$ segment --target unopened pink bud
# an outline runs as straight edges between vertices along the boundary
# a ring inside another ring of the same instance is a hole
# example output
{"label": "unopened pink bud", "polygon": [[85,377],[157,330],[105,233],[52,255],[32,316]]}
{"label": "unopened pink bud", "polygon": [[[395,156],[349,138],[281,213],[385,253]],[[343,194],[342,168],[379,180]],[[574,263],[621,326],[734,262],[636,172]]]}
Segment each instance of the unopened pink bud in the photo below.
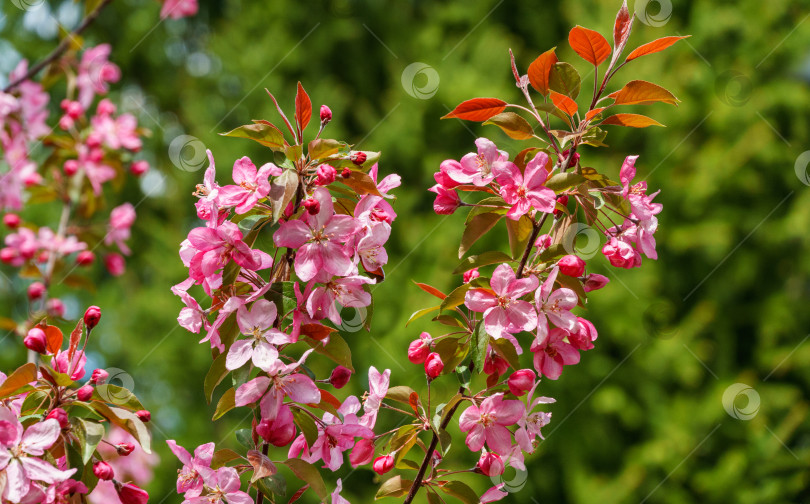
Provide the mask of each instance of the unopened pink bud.
{"label": "unopened pink bud", "polygon": [[509,378],[507,382],[510,392],[516,396],[522,396],[534,386],[536,374],[530,369],[522,369],[514,372]]}
{"label": "unopened pink bud", "polygon": [[319,213],[320,209],[320,202],[313,198],[308,198],[302,202],[302,205],[307,211],[310,215],[315,215]]}
{"label": "unopened pink bud", "polygon": [[545,249],[551,246],[552,241],[550,235],[546,234],[538,236],[534,244],[535,247]]}
{"label": "unopened pink bud", "polygon": [[431,334],[424,332],[420,334],[419,339],[413,341],[409,344],[408,353],[408,358],[411,363],[416,364],[424,363],[430,352],[430,345],[432,341]]}
{"label": "unopened pink bud", "polygon": [[332,112],[330,108],[326,105],[322,105],[320,108],[320,119],[321,121],[324,125],[331,121],[332,117]]}
{"label": "unopened pink bud", "polygon": [[439,354],[435,352],[431,352],[427,357],[425,361],[425,371],[427,375],[430,379],[434,379],[441,374],[444,368],[444,365],[441,358]]}
{"label": "unopened pink bud", "polygon": [[3,220],[4,225],[10,229],[15,229],[19,226],[21,221],[20,217],[16,214],[12,213],[7,213],[9,214],[4,215]]}
{"label": "unopened pink bud", "polygon": [[381,475],[387,473],[393,468],[394,464],[394,458],[392,454],[381,456],[374,460],[373,465],[373,470],[377,473]]}
{"label": "unopened pink bud", "polygon": [[584,260],[575,255],[566,255],[559,260],[558,264],[560,272],[565,275],[578,278],[584,275],[586,265]]}
{"label": "unopened pink bud", "polygon": [[131,483],[121,484],[120,483],[115,485],[118,496],[122,504],[147,504],[149,497],[147,492],[136,485]]}
{"label": "unopened pink bud", "polygon": [[88,329],[88,330],[92,330],[96,326],[100,320],[101,316],[101,311],[99,307],[94,305],[89,307],[86,311],[84,315],[84,322]]}
{"label": "unopened pink bud", "polygon": [[596,273],[592,273],[587,276],[583,286],[585,292],[589,292],[591,291],[598,290],[606,286],[610,281],[608,277]]}
{"label": "unopened pink bud", "polygon": [[95,369],[92,373],[90,383],[98,385],[104,384],[109,376],[109,373],[102,369]]}
{"label": "unopened pink bud", "polygon": [[66,160],[63,166],[64,173],[68,176],[72,176],[79,171],[79,164],[77,160],[71,160]]}
{"label": "unopened pink bud", "polygon": [[142,422],[147,423],[151,420],[151,413],[147,410],[140,410],[136,412],[136,415]]}
{"label": "unopened pink bud", "polygon": [[337,366],[331,373],[329,381],[335,388],[340,389],[346,385],[350,379],[352,372],[347,368],[343,366]]}
{"label": "unopened pink bud", "polygon": [[359,166],[364,164],[365,163],[367,159],[367,155],[363,152],[359,151],[357,152],[351,156],[351,160],[354,164]]}
{"label": "unopened pink bud", "polygon": [[121,443],[116,446],[117,453],[121,456],[127,456],[131,454],[134,450],[135,446],[131,443]]}
{"label": "unopened pink bud", "polygon": [[90,265],[94,262],[95,258],[95,254],[91,251],[84,250],[78,253],[76,257],[76,263],[81,266],[86,266]]}
{"label": "unopened pink bud", "polygon": [[130,166],[130,172],[136,176],[140,176],[148,172],[150,167],[148,162],[144,160],[138,160],[133,162]]}
{"label": "unopened pink bud", "polygon": [[88,384],[81,387],[77,390],[77,399],[84,402],[88,401],[92,397],[94,389],[93,386]]}
{"label": "unopened pink bud", "polygon": [[104,257],[104,262],[105,266],[110,274],[114,276],[121,276],[125,271],[126,267],[126,263],[124,257],[117,253],[110,253]]}
{"label": "unopened pink bud", "polygon": [[478,467],[484,475],[491,477],[498,476],[504,473],[505,467],[501,458],[498,454],[490,452],[486,452],[481,455],[478,463]]}
{"label": "unopened pink bud", "polygon": [[35,327],[30,329],[24,339],[24,343],[25,347],[40,354],[45,354],[47,350],[47,338],[45,333],[41,328]]}
{"label": "unopened pink bud", "polygon": [[344,168],[341,172],[341,177],[344,178],[349,178],[351,175],[351,169],[347,168]]}
{"label": "unopened pink bud", "polygon": [[70,428],[70,424],[67,413],[64,409],[60,408],[55,408],[50,411],[46,417],[46,419],[53,419],[57,420],[59,424],[62,429],[66,429]]}
{"label": "unopened pink bud", "polygon": [[321,164],[316,170],[317,178],[315,184],[321,186],[325,186],[330,184],[335,181],[336,175],[336,169],[328,164]]}
{"label": "unopened pink bud", "polygon": [[30,300],[36,300],[41,298],[46,292],[46,288],[44,284],[40,282],[33,282],[28,288],[28,296]]}
{"label": "unopened pink bud", "polygon": [[111,480],[114,476],[114,471],[111,465],[103,461],[98,461],[93,466],[93,473],[98,479],[102,480],[107,481]]}
{"label": "unopened pink bud", "polygon": [[464,283],[468,283],[473,280],[481,276],[479,272],[477,267],[473,269],[469,270],[463,274],[463,279]]}
{"label": "unopened pink bud", "polygon": [[47,301],[46,310],[49,315],[53,317],[63,318],[65,314],[65,305],[60,299],[56,298],[52,298]]}

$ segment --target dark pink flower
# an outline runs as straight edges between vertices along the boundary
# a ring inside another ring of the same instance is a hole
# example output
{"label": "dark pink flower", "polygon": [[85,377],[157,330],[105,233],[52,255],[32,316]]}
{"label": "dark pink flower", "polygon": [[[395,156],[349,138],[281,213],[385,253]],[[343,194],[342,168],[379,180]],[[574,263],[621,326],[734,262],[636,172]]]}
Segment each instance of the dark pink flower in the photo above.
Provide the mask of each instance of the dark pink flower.
{"label": "dark pink flower", "polygon": [[577,349],[565,340],[569,335],[569,332],[563,329],[555,328],[549,331],[542,337],[538,332],[538,339],[533,342],[530,349],[534,354],[534,366],[537,372],[553,380],[558,379],[562,372],[564,365],[572,365],[577,364],[580,360],[580,355]]}
{"label": "dark pink flower", "polygon": [[535,290],[539,283],[536,277],[531,276],[517,280],[515,273],[509,265],[503,264],[495,269],[491,281],[491,289],[476,288],[468,291],[465,298],[465,304],[470,310],[483,313],[484,322],[487,333],[496,339],[521,331],[530,331],[537,326],[537,314],[531,303],[518,299],[526,294]]}
{"label": "dark pink flower", "polygon": [[468,407],[462,414],[460,418],[460,431],[468,433],[465,442],[471,451],[480,451],[486,443],[490,450],[500,454],[507,454],[511,448],[512,435],[507,427],[516,424],[523,414],[525,409],[522,402],[515,400],[503,400],[503,393],[497,393],[483,400],[479,406],[473,405]]}
{"label": "dark pink flower", "polygon": [[259,200],[263,199],[269,194],[271,186],[269,180],[269,176],[278,176],[282,174],[282,169],[271,163],[264,164],[259,170],[246,155],[235,162],[233,168],[233,180],[238,185],[229,185],[219,188],[219,201],[222,206],[235,207],[236,214],[244,214],[251,210]]}
{"label": "dark pink flower", "polygon": [[539,211],[549,213],[553,211],[556,203],[556,193],[544,186],[549,173],[544,169],[549,157],[541,151],[526,166],[525,173],[521,173],[520,169],[515,164],[508,161],[497,163],[494,168],[496,179],[501,186],[500,193],[506,202],[512,206],[506,215],[511,219],[516,220],[527,213],[533,208]]}

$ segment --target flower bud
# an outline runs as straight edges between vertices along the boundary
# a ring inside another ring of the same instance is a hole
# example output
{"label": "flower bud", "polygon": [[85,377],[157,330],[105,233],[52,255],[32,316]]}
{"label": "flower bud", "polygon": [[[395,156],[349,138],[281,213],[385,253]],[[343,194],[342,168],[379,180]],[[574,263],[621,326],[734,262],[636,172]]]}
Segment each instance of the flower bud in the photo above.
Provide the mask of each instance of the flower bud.
{"label": "flower bud", "polygon": [[40,282],[34,282],[29,286],[27,291],[29,299],[33,301],[38,299],[42,297],[46,292],[46,288],[44,284]]}
{"label": "flower bud", "polygon": [[95,369],[92,373],[90,383],[98,385],[104,384],[109,376],[109,373],[102,369]]}
{"label": "flower bud", "polygon": [[565,275],[577,278],[583,276],[585,271],[585,261],[578,256],[569,254],[561,258],[558,263],[560,272]]}
{"label": "flower bud", "polygon": [[92,397],[94,389],[93,386],[88,384],[81,387],[77,390],[77,394],[76,396],[78,400],[84,402],[88,401]]}
{"label": "flower bud", "polygon": [[17,251],[9,247],[4,248],[0,249],[0,261],[7,264],[11,263],[17,256]]}
{"label": "flower bud", "polygon": [[57,420],[59,424],[62,429],[66,429],[70,428],[70,424],[67,413],[64,409],[60,408],[55,408],[50,411],[46,417],[46,419],[53,419]]}
{"label": "flower bud", "polygon": [[429,333],[425,332],[420,334],[419,339],[415,340],[409,344],[408,353],[408,358],[411,363],[418,364],[424,363],[430,352],[430,345],[432,341],[432,338]]}
{"label": "flower bud", "polygon": [[324,125],[331,121],[332,117],[332,112],[330,108],[326,105],[322,105],[320,108],[320,119],[323,125]]}
{"label": "flower bud", "polygon": [[358,166],[362,165],[366,162],[367,158],[367,156],[364,152],[360,151],[357,152],[351,155],[350,159],[351,159],[352,163]]}
{"label": "flower bud", "polygon": [[84,315],[84,323],[87,327],[88,331],[93,329],[99,322],[101,317],[101,309],[97,306],[93,305],[88,308],[87,309]]}
{"label": "flower bud", "polygon": [[136,412],[136,415],[142,422],[147,423],[151,420],[151,413],[147,410],[140,410]]}
{"label": "flower bud", "polygon": [[485,374],[490,375],[496,374],[499,375],[503,375],[509,368],[508,362],[490,348],[485,358],[483,370]]}
{"label": "flower bud", "polygon": [[431,352],[427,357],[425,361],[425,371],[427,375],[430,379],[434,379],[441,374],[444,368],[444,365],[439,354],[435,352]]}
{"label": "flower bud", "polygon": [[76,259],[76,264],[82,266],[86,266],[90,265],[94,262],[95,258],[95,254],[91,251],[82,251],[77,254]]}
{"label": "flower bud", "polygon": [[147,172],[150,167],[148,162],[144,160],[138,160],[133,162],[130,166],[130,172],[135,176],[141,176]]}
{"label": "flower bud", "polygon": [[63,166],[63,170],[66,176],[73,176],[78,172],[79,168],[79,164],[77,160],[70,159],[72,160],[66,160]]}
{"label": "flower bud", "polygon": [[[569,162],[567,168],[571,168],[577,165],[579,161],[580,157],[580,153],[574,153]],[[570,149],[567,149],[562,152],[562,154],[560,158],[560,162],[564,162],[569,157]]]}
{"label": "flower bud", "polygon": [[117,453],[121,456],[127,456],[131,454],[134,450],[135,446],[131,443],[121,443],[115,446]]}
{"label": "flower bud", "polygon": [[12,213],[9,213],[3,216],[3,222],[5,226],[11,229],[15,229],[19,226],[21,221],[20,217],[16,214]]}
{"label": "flower bud", "polygon": [[374,453],[374,445],[372,440],[361,438],[355,445],[350,454],[349,460],[353,468],[367,464],[372,461]]}
{"label": "flower bud", "polygon": [[539,248],[546,249],[551,246],[552,242],[551,236],[547,234],[539,235],[534,244],[535,247]]}
{"label": "flower bud", "polygon": [[534,385],[536,374],[530,369],[522,369],[514,372],[509,378],[507,382],[510,392],[516,396],[522,396],[531,389]]}
{"label": "flower bud", "polygon": [[498,476],[504,473],[505,467],[501,458],[498,454],[490,452],[483,452],[478,462],[478,467],[483,474],[490,477]]}
{"label": "flower bud", "polygon": [[387,473],[393,468],[394,464],[394,456],[391,454],[387,454],[389,455],[381,456],[374,460],[373,465],[373,470],[377,473],[381,475]]}
{"label": "flower bud", "polygon": [[292,442],[296,434],[296,430],[292,413],[288,406],[284,405],[279,409],[277,416],[274,420],[264,419],[256,425],[256,433],[260,436],[267,442],[278,447],[286,446]]}
{"label": "flower bud", "polygon": [[472,269],[467,271],[463,274],[463,279],[464,283],[468,283],[473,280],[481,276],[479,272],[477,267]]}
{"label": "flower bud", "polygon": [[351,175],[352,170],[348,168],[344,168],[341,172],[341,177],[344,178],[349,178]]}
{"label": "flower bud", "polygon": [[337,366],[332,372],[330,376],[329,381],[334,388],[340,389],[344,387],[348,382],[351,376],[352,372],[347,368],[343,366]]}
{"label": "flower bud", "polygon": [[111,480],[114,476],[114,471],[111,465],[103,461],[98,461],[93,466],[93,473],[98,479],[102,480],[107,481]]}
{"label": "flower bud", "polygon": [[122,504],[147,504],[149,497],[147,492],[136,485],[131,483],[124,484],[117,484],[116,489],[119,498]]}
{"label": "flower bud", "polygon": [[118,276],[122,275],[125,271],[126,265],[124,258],[120,254],[116,253],[110,253],[104,257],[104,262],[105,266],[110,274],[114,276]]}
{"label": "flower bud", "polygon": [[47,338],[45,332],[38,327],[30,329],[24,339],[24,344],[26,348],[40,354],[45,354],[47,351]]}
{"label": "flower bud", "polygon": [[[569,199],[568,195],[562,194],[564,195],[559,195],[557,198],[557,202],[564,207],[568,207],[567,206]],[[561,210],[557,209],[556,208],[553,212],[554,217],[559,217],[562,212]]]}
{"label": "flower bud", "polygon": [[308,198],[302,202],[302,205],[307,211],[310,215],[315,215],[319,213],[320,209],[320,202],[313,198]]}
{"label": "flower bud", "polygon": [[568,339],[573,346],[583,351],[589,350],[594,348],[593,341],[597,340],[598,334],[596,328],[590,321],[581,317],[577,317],[578,324],[574,332],[569,333]]}
{"label": "flower bud", "polygon": [[594,273],[590,273],[586,278],[583,287],[585,292],[588,292],[601,289],[608,284],[610,280],[605,276]]}
{"label": "flower bud", "polygon": [[316,179],[315,184],[321,186],[325,186],[330,184],[335,181],[336,177],[336,169],[330,165],[324,164],[320,164],[316,170]]}
{"label": "flower bud", "polygon": [[60,299],[56,298],[52,298],[47,301],[46,306],[46,310],[49,315],[53,317],[63,318],[65,314],[65,308],[64,304]]}

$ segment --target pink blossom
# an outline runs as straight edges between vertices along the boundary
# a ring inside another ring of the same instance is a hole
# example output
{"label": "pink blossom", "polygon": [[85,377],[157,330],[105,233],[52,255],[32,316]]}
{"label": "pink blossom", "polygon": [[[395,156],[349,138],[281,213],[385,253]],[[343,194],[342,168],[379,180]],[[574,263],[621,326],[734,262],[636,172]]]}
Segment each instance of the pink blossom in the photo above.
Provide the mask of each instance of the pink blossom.
{"label": "pink blossom", "polygon": [[276,345],[294,342],[290,336],[272,327],[277,315],[277,309],[275,304],[265,299],[255,301],[249,312],[245,305],[240,306],[237,311],[237,322],[242,334],[252,336],[252,338],[239,340],[233,343],[226,358],[226,368],[230,370],[238,369],[251,359],[255,366],[261,369],[269,369],[278,358],[278,353]]}
{"label": "pink blossom", "polygon": [[549,321],[559,327],[572,331],[576,326],[576,316],[569,311],[576,307],[578,302],[578,296],[572,289],[564,288],[553,290],[555,281],[560,271],[556,266],[535,294],[535,301],[539,316],[537,327],[538,338],[542,339],[547,335],[549,327]]}
{"label": "pink blossom", "polygon": [[274,236],[275,246],[297,249],[295,260],[295,273],[304,281],[309,281],[321,270],[333,275],[342,276],[348,275],[354,270],[354,265],[340,244],[344,243],[360,229],[358,224],[351,216],[335,214],[331,196],[327,189],[320,187],[315,190],[313,197],[320,202],[321,209],[316,215],[304,214],[303,220],[284,221]]}
{"label": "pink blossom", "polygon": [[189,233],[188,238],[191,246],[197,251],[190,264],[190,276],[199,282],[215,275],[217,271],[225,267],[230,260],[249,270],[255,270],[263,268],[269,258],[264,258],[267,254],[258,250],[251,250],[249,246],[242,241],[243,236],[237,225],[230,221],[226,221],[216,228],[199,227],[194,229]]}
{"label": "pink blossom", "polygon": [[493,502],[499,501],[508,496],[509,492],[503,490],[505,483],[500,483],[488,489],[481,497],[479,502],[482,504],[487,504]]}
{"label": "pink blossom", "polygon": [[68,362],[68,350],[63,351],[58,351],[55,355],[51,364],[56,371],[63,374],[68,374],[71,380],[76,381],[81,379],[85,374],[85,366],[87,359],[86,355],[80,349],[74,352],[72,360]]}
{"label": "pink blossom", "polygon": [[229,185],[219,188],[219,201],[221,205],[235,207],[236,214],[244,214],[251,210],[258,201],[266,197],[270,191],[269,176],[278,176],[282,174],[282,169],[271,163],[267,163],[257,170],[252,161],[246,155],[235,162],[233,168],[233,180],[238,185]]}
{"label": "pink blossom", "polygon": [[586,351],[594,348],[593,341],[597,340],[598,334],[596,328],[591,322],[581,317],[577,317],[578,323],[575,331],[571,332],[568,337],[570,343],[579,350]]}
{"label": "pink blossom", "polygon": [[437,183],[438,184],[447,189],[452,189],[461,184],[453,179],[448,175],[448,170],[451,169],[458,171],[462,170],[459,162],[455,160],[445,160],[440,165],[440,170],[434,174],[434,178]]}
{"label": "pink blossom", "polygon": [[355,447],[355,438],[371,439],[375,435],[371,429],[361,424],[356,414],[360,407],[358,399],[354,396],[349,396],[337,410],[343,416],[342,420],[329,413],[325,413],[323,417],[323,425],[319,425],[318,437],[309,450],[309,456],[301,458],[312,464],[322,459],[325,466],[335,472],[343,463],[343,452]]}
{"label": "pink blossom", "polygon": [[212,152],[209,150],[205,150],[209,160],[209,165],[204,174],[204,180],[203,184],[197,184],[195,194],[199,199],[195,205],[198,217],[201,219],[209,221],[209,227],[215,227],[222,222],[218,222],[219,213],[218,204],[220,186],[216,183],[216,168]]}
{"label": "pink blossom", "polygon": [[275,360],[268,369],[264,369],[268,376],[260,376],[249,381],[238,388],[235,395],[235,406],[243,406],[260,401],[261,414],[262,418],[274,420],[285,396],[289,397],[294,402],[302,404],[318,404],[321,399],[320,391],[310,377],[305,374],[295,372],[313,350],[310,349],[303,354],[299,361],[286,365],[280,360]]}
{"label": "pink blossom", "polygon": [[92,148],[84,144],[77,145],[78,159],[78,165],[83,171],[91,185],[96,196],[100,195],[102,190],[102,184],[115,178],[116,173],[113,168],[104,163],[104,154],[102,150],[98,148]]}
{"label": "pink blossom", "polygon": [[94,95],[102,95],[108,92],[108,83],[115,83],[120,79],[121,73],[119,68],[108,60],[112,47],[108,44],[101,44],[84,51],[78,70],[76,84],[79,90],[79,101],[85,110],[91,105]]}
{"label": "pink blossom", "polygon": [[198,0],[164,0],[164,2],[159,16],[164,19],[168,17],[172,19],[178,19],[195,15],[198,10]]}
{"label": "pink blossom", "polygon": [[452,215],[461,204],[461,201],[457,191],[454,189],[448,189],[438,184],[427,190],[433,192],[437,195],[434,201],[433,207],[436,214],[443,215]]}
{"label": "pink blossom", "polygon": [[[172,292],[180,297],[186,307],[181,309],[180,313],[177,319],[180,326],[185,328],[192,333],[199,333],[202,328],[209,326],[205,312],[196,300],[185,290],[180,287],[184,284],[179,284],[172,287]],[[184,283],[188,284],[193,283],[193,279],[187,279]],[[186,289],[190,286],[189,284]]]}
{"label": "pink blossom", "polygon": [[132,204],[128,202],[113,209],[110,215],[109,231],[104,239],[104,243],[108,246],[115,242],[124,255],[130,255],[130,250],[124,242],[130,238],[130,229],[136,218],[135,210]]}
{"label": "pink blossom", "polygon": [[536,289],[539,281],[533,276],[517,279],[514,272],[508,264],[502,264],[495,269],[491,281],[491,289],[476,288],[468,291],[465,298],[465,305],[472,311],[484,313],[484,322],[487,333],[496,339],[521,331],[530,331],[537,326],[537,313],[530,303],[518,298]]}
{"label": "pink blossom", "polygon": [[503,400],[503,393],[497,393],[483,400],[479,406],[473,405],[468,407],[462,414],[460,418],[460,431],[468,433],[465,442],[471,451],[480,451],[486,443],[490,450],[500,454],[507,454],[511,447],[512,434],[506,427],[516,424],[524,412],[524,406],[522,402],[515,400]]}
{"label": "pink blossom", "polygon": [[51,484],[67,480],[77,469],[72,469],[63,471],[40,458],[59,438],[61,430],[58,420],[49,419],[33,424],[25,430],[15,414],[5,407],[0,407],[0,471],[4,471],[6,482],[2,495],[3,499],[13,503],[19,503],[28,493],[34,481],[38,481]]}
{"label": "pink blossom", "polygon": [[533,208],[539,211],[549,213],[554,210],[556,203],[556,193],[544,185],[548,175],[545,166],[548,162],[548,156],[541,151],[526,166],[525,173],[521,173],[520,169],[513,163],[506,161],[495,164],[493,170],[500,187],[500,194],[508,204],[513,205],[506,214],[510,219],[517,220]]}
{"label": "pink blossom", "polygon": [[62,256],[67,255],[87,249],[87,244],[78,240],[77,237],[72,235],[58,236],[48,227],[41,227],[38,232],[38,241],[43,250]]}
{"label": "pink blossom", "polygon": [[178,472],[177,485],[177,492],[185,494],[185,498],[196,497],[201,494],[203,489],[205,476],[210,477],[213,470],[210,468],[214,451],[214,443],[207,443],[196,448],[192,457],[186,449],[176,444],[175,440],[168,440],[167,443],[171,451],[180,461],[184,467]]}
{"label": "pink blossom", "polygon": [[465,155],[458,164],[448,164],[446,170],[446,174],[453,180],[461,184],[473,184],[477,186],[484,186],[490,183],[494,179],[493,168],[496,163],[501,162],[508,161],[508,153],[498,150],[495,144],[487,138],[478,138],[475,142],[478,150],[477,153],[470,153]]}
{"label": "pink blossom", "polygon": [[587,275],[583,284],[583,288],[585,292],[589,292],[593,291],[598,290],[604,287],[608,284],[610,280],[606,276],[594,273],[590,273],[592,274]]}
{"label": "pink blossom", "polygon": [[384,246],[390,237],[391,229],[390,225],[384,222],[380,222],[370,227],[366,234],[358,240],[356,247],[356,252],[366,271],[370,272],[377,271],[388,262],[388,256]]}
{"label": "pink blossom", "polygon": [[322,286],[315,287],[306,302],[307,312],[312,319],[319,320],[327,318],[339,327],[342,321],[336,302],[343,307],[354,308],[364,307],[371,304],[371,295],[363,289],[363,285],[373,283],[373,280],[367,277],[355,275],[327,280],[323,276],[329,277],[324,273],[319,273],[312,282],[323,282]]}
{"label": "pink blossom", "polygon": [[641,257],[638,251],[635,250],[632,245],[623,239],[621,240],[615,237],[611,237],[608,242],[603,246],[602,250],[603,254],[607,257],[612,266],[629,269],[641,266]]}
{"label": "pink blossom", "polygon": [[339,478],[337,481],[335,489],[331,495],[331,504],[351,504],[348,500],[340,495],[343,489],[342,484],[342,480]]}
{"label": "pink blossom", "polygon": [[515,438],[521,450],[531,454],[534,450],[534,442],[536,438],[545,439],[541,432],[541,428],[548,424],[551,419],[551,413],[539,411],[535,412],[533,410],[541,404],[550,404],[557,401],[552,398],[542,396],[534,397],[536,390],[540,383],[539,379],[529,392],[526,402],[526,407],[522,416],[518,423],[518,428],[515,432]]}
{"label": "pink blossom", "polygon": [[125,260],[120,254],[114,253],[109,253],[104,258],[104,262],[105,266],[110,274],[114,276],[120,276],[124,274],[126,265]]}
{"label": "pink blossom", "polygon": [[372,366],[369,369],[369,392],[364,401],[363,406],[364,415],[360,419],[360,424],[372,429],[376,423],[378,412],[389,388],[391,370],[387,369],[381,374],[376,367]]}
{"label": "pink blossom", "polygon": [[209,487],[209,493],[205,496],[198,496],[187,498],[184,502],[188,504],[218,504],[224,501],[228,504],[252,504],[253,500],[249,494],[240,490],[241,484],[237,470],[231,467],[220,467],[220,468],[207,474],[204,480],[205,486]]}
{"label": "pink blossom", "polygon": [[560,328],[554,328],[542,336],[538,330],[538,337],[532,344],[530,349],[534,354],[534,364],[535,370],[550,379],[554,380],[558,379],[562,372],[564,365],[572,365],[577,364],[580,360],[580,355],[577,349],[565,340],[569,335],[569,332]]}
{"label": "pink blossom", "polygon": [[104,115],[99,113],[91,119],[93,141],[99,142],[108,148],[113,150],[117,150],[123,148],[135,152],[139,151],[142,146],[142,142],[137,131],[138,124],[136,118],[130,114],[123,114],[115,118],[109,115]]}

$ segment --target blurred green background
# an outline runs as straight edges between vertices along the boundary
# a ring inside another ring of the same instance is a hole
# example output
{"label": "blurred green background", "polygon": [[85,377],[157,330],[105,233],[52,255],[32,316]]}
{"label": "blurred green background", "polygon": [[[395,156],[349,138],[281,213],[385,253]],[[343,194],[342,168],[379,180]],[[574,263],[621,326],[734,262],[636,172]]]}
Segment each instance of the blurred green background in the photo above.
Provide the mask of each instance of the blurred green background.
{"label": "blurred green background", "polygon": [[[656,105],[636,108],[668,126],[643,130],[610,130],[607,149],[582,149],[583,163],[616,176],[624,155],[641,154],[637,167],[664,206],[657,238],[660,258],[634,270],[616,270],[599,253],[588,262],[588,269],[611,277],[609,288],[593,294],[586,315],[599,329],[598,345],[556,382],[544,381],[541,393],[558,398],[544,443],[529,461],[529,474],[506,473],[507,485],[523,489],[504,500],[517,503],[761,503],[810,502],[810,427],[807,418],[810,371],[810,257],[807,253],[810,236],[810,113],[810,3],[786,0],[639,2],[630,48],[664,35],[693,35],[664,53],[636,61],[617,75],[616,86],[630,79],[649,79],[672,90],[682,101],[679,107]],[[485,134],[513,154],[523,147],[494,128],[438,119],[460,101],[480,95],[519,100],[508,64],[509,47],[523,70],[541,52],[557,45],[559,58],[574,63],[585,78],[590,68],[567,47],[567,31],[577,23],[609,35],[619,2],[486,0],[477,2],[375,1],[202,1],[200,14],[188,20],[157,22],[159,4],[152,0],[116,0],[86,35],[88,44],[109,41],[125,77],[112,93],[154,133],[145,150],[155,169],[139,184],[129,180],[125,198],[140,203],[127,273],[117,281],[96,270],[98,291],[66,298],[74,316],[91,301],[105,310],[93,351],[96,365],[121,369],[152,412],[162,463],[151,486],[152,503],[182,501],[173,491],[176,462],[162,441],[170,438],[189,448],[213,439],[224,447],[237,445],[232,432],[242,417],[235,411],[212,425],[213,406],[205,406],[201,384],[210,363],[209,351],[174,322],[181,305],[168,288],[186,277],[176,250],[196,222],[191,192],[202,177],[202,148],[213,150],[223,184],[235,159],[248,154],[258,165],[271,159],[269,152],[250,142],[216,135],[253,119],[278,119],[264,88],[271,89],[290,112],[296,81],[302,81],[316,106],[326,102],[335,113],[327,137],[345,139],[366,150],[382,150],[381,173],[401,173],[386,282],[376,288],[372,332],[348,333],[357,368],[392,368],[392,383],[424,388],[421,370],[405,362],[404,349],[422,330],[441,330],[425,319],[405,328],[410,313],[433,302],[410,281],[426,281],[448,291],[461,281],[446,274],[454,267],[463,216],[435,216],[427,189],[440,162],[474,150],[473,139]],[[25,14],[6,0],[0,25],[0,73],[7,74],[21,55],[35,61],[55,45],[56,18],[69,27],[79,20],[78,4],[49,0],[46,6]],[[343,468],[344,495],[355,503],[372,500],[374,474],[366,469],[351,473]],[[3,282],[1,311],[24,319],[24,282]],[[0,342],[0,364],[7,369],[22,359],[19,341]],[[182,159],[169,155],[170,143],[186,134]],[[367,384],[362,373],[349,390],[360,395]],[[469,481],[480,491],[492,484],[481,477]],[[455,388],[453,377],[445,377],[439,387]]]}

